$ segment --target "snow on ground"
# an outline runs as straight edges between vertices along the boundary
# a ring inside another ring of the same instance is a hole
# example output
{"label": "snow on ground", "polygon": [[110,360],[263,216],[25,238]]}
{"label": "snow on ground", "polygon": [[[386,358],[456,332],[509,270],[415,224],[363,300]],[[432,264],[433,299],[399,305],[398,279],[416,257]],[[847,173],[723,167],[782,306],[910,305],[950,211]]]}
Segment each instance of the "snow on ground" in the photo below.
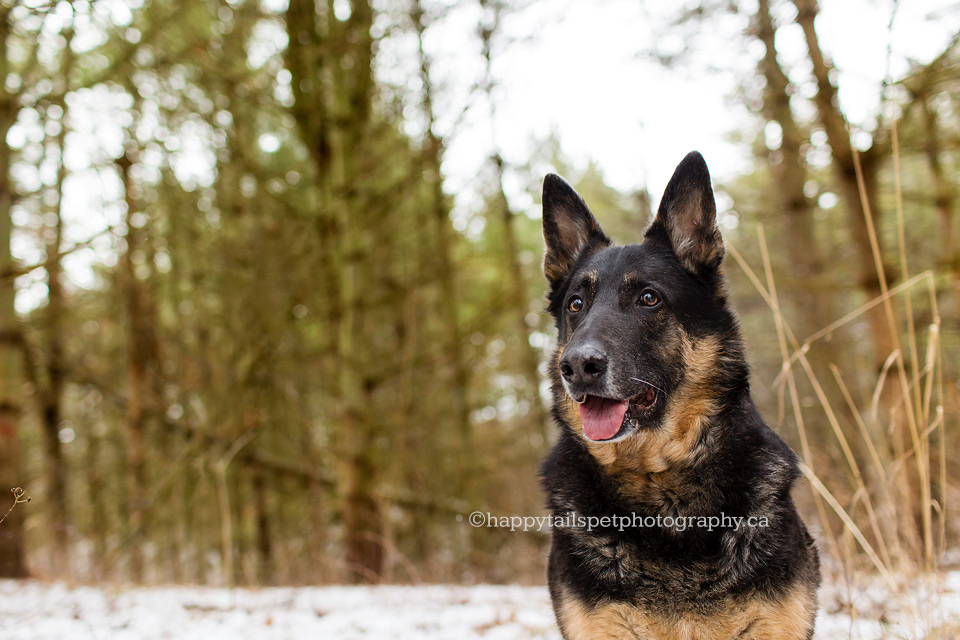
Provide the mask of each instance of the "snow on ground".
{"label": "snow on ground", "polygon": [[[0,580],[0,640],[144,640],[177,639],[218,640],[315,638],[325,640],[501,640],[560,639],[545,587],[494,586],[409,586],[234,589],[171,586],[161,587],[107,588]],[[935,604],[933,612],[918,612],[915,606],[904,606],[884,598],[882,590],[866,589],[859,591],[853,617],[844,602],[843,590],[831,584],[822,591],[816,638],[826,640],[841,639],[920,638],[926,634],[916,630],[933,625],[955,630],[960,614],[960,572],[952,572],[943,582],[943,595],[909,599]]]}
{"label": "snow on ground", "polygon": [[69,588],[63,585],[31,582],[0,581],[0,637],[4,640],[158,640],[172,638],[179,640],[259,639],[384,640],[468,640],[559,639],[546,589],[514,586],[335,587],[236,589],[185,587],[133,588],[114,591],[93,587]]}

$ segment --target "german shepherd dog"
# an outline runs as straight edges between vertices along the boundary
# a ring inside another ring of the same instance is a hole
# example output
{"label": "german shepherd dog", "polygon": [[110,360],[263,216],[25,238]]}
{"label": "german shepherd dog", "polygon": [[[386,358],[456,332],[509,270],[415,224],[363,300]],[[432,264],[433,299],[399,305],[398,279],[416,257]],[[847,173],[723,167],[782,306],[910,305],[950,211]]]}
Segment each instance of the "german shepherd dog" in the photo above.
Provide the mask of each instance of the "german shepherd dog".
{"label": "german shepherd dog", "polygon": [[543,186],[544,273],[549,283],[548,306],[558,329],[558,346],[550,365],[554,396],[553,413],[561,428],[558,441],[542,465],[541,476],[554,523],[548,573],[550,593],[560,628],[565,639],[811,639],[820,579],[818,554],[789,494],[799,472],[795,453],[763,421],[750,395],[749,374],[738,322],[728,302],[722,262],[724,251],[708,169],[700,153],[692,152],[681,161],[666,189],[656,217],[640,243],[616,247],[602,231],[582,198],[560,176],[546,175]]}

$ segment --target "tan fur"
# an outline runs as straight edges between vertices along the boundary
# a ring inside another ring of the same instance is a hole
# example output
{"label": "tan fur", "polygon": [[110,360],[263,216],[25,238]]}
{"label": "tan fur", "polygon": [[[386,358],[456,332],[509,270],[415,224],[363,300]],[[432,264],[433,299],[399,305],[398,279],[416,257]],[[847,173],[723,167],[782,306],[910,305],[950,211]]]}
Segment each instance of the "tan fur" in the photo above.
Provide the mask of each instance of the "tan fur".
{"label": "tan fur", "polygon": [[556,220],[558,238],[557,247],[553,250],[548,249],[545,253],[542,268],[546,277],[551,280],[559,280],[565,277],[572,269],[574,260],[586,244],[591,232],[596,229],[594,221],[589,221],[589,226],[583,226],[576,220],[567,216],[559,216]]}
{"label": "tan fur", "polygon": [[589,271],[584,271],[581,277],[586,289],[591,292],[595,292],[600,278],[599,272],[595,270],[591,270]]}
{"label": "tan fur", "polygon": [[553,281],[562,279],[569,272],[569,260],[564,260],[562,263],[556,260],[555,256],[548,252],[545,254],[542,266],[542,271],[547,279]]}
{"label": "tan fur", "polygon": [[631,272],[624,274],[620,288],[621,291],[625,289],[629,290],[638,284],[642,284],[648,280],[642,274]]}
{"label": "tan fur", "polygon": [[[622,490],[627,494],[640,495],[651,484],[667,483],[671,471],[692,461],[697,453],[696,448],[705,421],[717,412],[716,389],[711,383],[719,360],[720,342],[715,336],[692,341],[681,329],[679,340],[679,349],[684,362],[685,378],[677,390],[666,399],[667,405],[662,426],[655,429],[641,430],[622,441],[610,443],[587,441],[589,451],[610,474],[620,476]],[[568,412],[567,402],[563,407],[565,417],[582,435],[582,426],[575,403],[571,399],[572,411]]]}
{"label": "tan fur", "polygon": [[[583,427],[579,412],[578,404],[567,394],[563,392],[560,404],[560,410],[561,414],[567,423],[578,433],[583,434]],[[565,349],[565,345],[560,345],[557,350],[554,366],[559,368],[559,363],[562,358]]]}
{"label": "tan fur", "polygon": [[699,190],[695,190],[677,198],[665,219],[660,218],[666,228],[674,249],[674,253],[685,267],[695,273],[704,265],[718,262],[724,256],[724,247],[722,237],[714,221],[715,212],[708,213],[703,201],[703,195]]}
{"label": "tan fur", "polygon": [[802,586],[797,586],[782,599],[773,601],[760,597],[742,600],[731,599],[719,610],[703,613],[653,614],[638,607],[624,603],[605,604],[592,608],[567,592],[562,593],[558,616],[565,640],[621,640],[625,639],[646,640],[762,640],[775,638],[779,640],[801,640],[806,638],[816,612],[816,604],[813,595]]}

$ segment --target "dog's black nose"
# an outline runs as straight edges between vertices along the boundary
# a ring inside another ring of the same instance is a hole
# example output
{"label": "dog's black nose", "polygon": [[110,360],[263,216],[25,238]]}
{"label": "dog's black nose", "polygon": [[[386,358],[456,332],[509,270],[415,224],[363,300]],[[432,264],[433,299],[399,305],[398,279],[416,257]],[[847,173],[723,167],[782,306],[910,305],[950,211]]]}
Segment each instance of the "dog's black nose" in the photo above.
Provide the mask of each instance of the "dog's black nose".
{"label": "dog's black nose", "polygon": [[561,374],[567,381],[573,384],[587,384],[595,382],[603,375],[607,368],[607,355],[596,346],[588,344],[571,349],[565,351],[560,361],[559,366]]}

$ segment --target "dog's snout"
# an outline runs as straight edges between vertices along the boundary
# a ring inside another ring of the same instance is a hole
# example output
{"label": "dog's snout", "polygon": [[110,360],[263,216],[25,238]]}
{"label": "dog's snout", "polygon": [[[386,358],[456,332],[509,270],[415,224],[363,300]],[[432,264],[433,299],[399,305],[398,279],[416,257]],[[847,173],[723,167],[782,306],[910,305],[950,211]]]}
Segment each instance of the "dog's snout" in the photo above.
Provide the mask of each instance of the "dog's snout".
{"label": "dog's snout", "polygon": [[565,352],[559,364],[561,375],[569,382],[573,384],[588,384],[596,381],[606,372],[608,363],[606,354],[600,349],[592,345],[586,345]]}

